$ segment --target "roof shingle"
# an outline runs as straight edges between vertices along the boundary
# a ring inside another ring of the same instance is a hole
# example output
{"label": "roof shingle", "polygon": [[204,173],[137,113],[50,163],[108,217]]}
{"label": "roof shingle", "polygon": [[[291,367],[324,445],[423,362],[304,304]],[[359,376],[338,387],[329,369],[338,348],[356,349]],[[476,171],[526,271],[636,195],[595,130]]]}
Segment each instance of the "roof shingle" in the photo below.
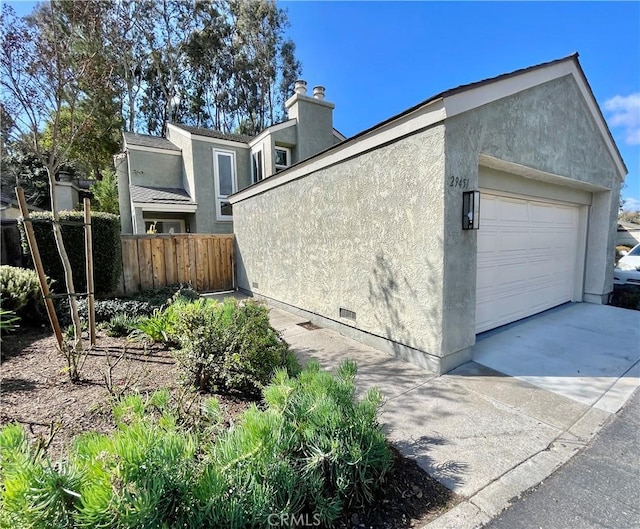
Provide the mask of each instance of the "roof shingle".
{"label": "roof shingle", "polygon": [[252,136],[241,134],[236,134],[224,133],[220,131],[185,125],[183,124],[171,123],[176,127],[191,133],[192,134],[211,138],[244,143],[248,143],[252,138]]}
{"label": "roof shingle", "polygon": [[134,202],[148,203],[169,204],[195,205],[195,203],[184,189],[180,188],[166,188],[147,186],[132,185],[130,185],[131,200]]}
{"label": "roof shingle", "polygon": [[176,151],[182,150],[165,138],[161,137],[125,132],[124,136],[126,144],[147,147]]}

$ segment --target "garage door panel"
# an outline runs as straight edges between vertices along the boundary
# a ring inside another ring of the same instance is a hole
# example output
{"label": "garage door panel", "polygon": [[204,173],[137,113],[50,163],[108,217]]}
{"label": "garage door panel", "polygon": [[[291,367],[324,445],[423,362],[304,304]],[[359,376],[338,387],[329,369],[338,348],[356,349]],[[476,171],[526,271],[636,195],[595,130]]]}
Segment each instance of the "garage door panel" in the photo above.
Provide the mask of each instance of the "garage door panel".
{"label": "garage door panel", "polygon": [[476,331],[481,332],[517,320],[571,300],[573,290],[578,242],[579,211],[577,207],[552,203],[526,198],[507,197],[482,192],[480,212],[480,230],[478,234],[478,257],[476,303]]}

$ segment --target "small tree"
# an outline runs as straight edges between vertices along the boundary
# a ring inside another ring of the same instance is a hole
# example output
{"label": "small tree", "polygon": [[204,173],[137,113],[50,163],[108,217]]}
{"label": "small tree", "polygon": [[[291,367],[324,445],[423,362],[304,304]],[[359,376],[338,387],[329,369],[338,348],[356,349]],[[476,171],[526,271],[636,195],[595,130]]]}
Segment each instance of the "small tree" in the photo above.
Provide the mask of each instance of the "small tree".
{"label": "small tree", "polygon": [[93,194],[96,204],[94,208],[95,210],[119,215],[119,207],[117,181],[115,174],[111,171],[103,173],[103,180],[98,180],[91,185],[90,190]]}
{"label": "small tree", "polygon": [[[74,331],[73,345],[63,348],[68,361],[70,378],[74,381],[79,379],[79,360],[82,356],[81,323],[78,313],[72,269],[63,240],[55,194],[56,179],[61,167],[95,115],[100,114],[110,96],[111,72],[99,58],[102,39],[100,33],[102,4],[98,2],[74,2],[54,0],[49,3],[40,4],[31,16],[25,19],[17,17],[10,6],[3,4],[1,17],[0,78],[6,111],[11,117],[20,136],[28,140],[34,152],[43,162],[49,181],[53,230],[57,248],[63,267]],[[42,140],[44,124],[48,124],[46,147]],[[94,30],[85,32],[76,30],[90,25]]]}

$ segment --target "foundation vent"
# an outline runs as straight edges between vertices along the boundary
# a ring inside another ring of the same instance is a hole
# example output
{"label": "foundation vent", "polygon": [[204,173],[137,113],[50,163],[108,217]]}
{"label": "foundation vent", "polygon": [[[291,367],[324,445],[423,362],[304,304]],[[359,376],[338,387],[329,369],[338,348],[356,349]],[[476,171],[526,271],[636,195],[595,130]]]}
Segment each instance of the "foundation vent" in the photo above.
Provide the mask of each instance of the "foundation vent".
{"label": "foundation vent", "polygon": [[256,288],[255,289],[259,288],[258,283],[258,282],[253,281],[252,284],[252,288]]}
{"label": "foundation vent", "polygon": [[356,319],[356,314],[355,312],[342,307],[340,307],[339,310],[339,316],[342,318],[350,319],[355,321]]}

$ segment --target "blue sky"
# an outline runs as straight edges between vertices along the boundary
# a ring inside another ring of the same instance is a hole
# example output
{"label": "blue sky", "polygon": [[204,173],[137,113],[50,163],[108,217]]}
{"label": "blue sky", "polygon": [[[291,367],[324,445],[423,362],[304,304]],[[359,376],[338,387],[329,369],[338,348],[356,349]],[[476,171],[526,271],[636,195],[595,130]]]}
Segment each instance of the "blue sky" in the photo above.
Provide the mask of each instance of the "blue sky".
{"label": "blue sky", "polygon": [[[326,87],[327,100],[335,103],[334,126],[349,137],[444,90],[568,55],[577,51],[580,55],[580,61],[629,171],[622,194],[628,209],[640,210],[640,2],[394,2],[278,1],[279,5],[287,9],[290,22],[288,33],[296,44],[298,56],[303,65],[303,76],[309,86],[322,85]],[[32,11],[35,2],[10,2],[20,15]]]}
{"label": "blue sky", "polygon": [[334,126],[344,134],[350,136],[402,111],[443,90],[569,55],[577,50],[580,61],[629,171],[622,194],[630,208],[640,210],[640,3],[629,2],[334,2],[280,1],[279,5],[287,9],[290,22],[289,34],[296,44],[298,56],[303,65],[303,76],[310,87],[320,84],[326,87],[326,99],[335,103]]}

